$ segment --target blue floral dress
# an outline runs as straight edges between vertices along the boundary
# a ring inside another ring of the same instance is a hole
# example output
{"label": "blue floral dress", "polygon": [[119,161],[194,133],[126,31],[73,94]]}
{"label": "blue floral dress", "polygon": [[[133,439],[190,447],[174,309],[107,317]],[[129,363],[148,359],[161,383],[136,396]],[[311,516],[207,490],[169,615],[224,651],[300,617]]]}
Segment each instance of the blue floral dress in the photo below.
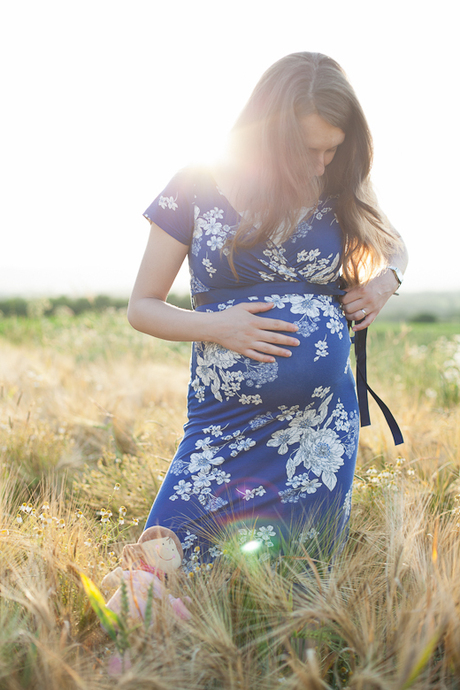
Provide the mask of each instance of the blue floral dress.
{"label": "blue floral dress", "polygon": [[262,557],[278,550],[287,539],[310,546],[326,531],[332,548],[343,535],[349,518],[359,431],[359,416],[354,379],[349,362],[350,342],[346,321],[337,299],[343,235],[334,212],[334,199],[321,199],[316,209],[308,209],[292,236],[281,245],[271,240],[235,254],[234,259],[239,278],[237,283],[227,260],[226,239],[235,232],[240,218],[206,170],[186,169],[177,174],[143,215],[188,248],[192,298],[196,295],[199,310],[225,310],[238,303],[259,300],[274,302],[274,309],[259,316],[294,322],[299,328],[296,336],[301,342],[289,358],[278,357],[275,363],[261,363],[211,342],[193,343],[188,401],[188,416],[183,438],[151,510],[146,527],[160,523],[176,532],[183,546],[185,570],[199,569],[222,553],[227,535],[239,544],[260,546]]}

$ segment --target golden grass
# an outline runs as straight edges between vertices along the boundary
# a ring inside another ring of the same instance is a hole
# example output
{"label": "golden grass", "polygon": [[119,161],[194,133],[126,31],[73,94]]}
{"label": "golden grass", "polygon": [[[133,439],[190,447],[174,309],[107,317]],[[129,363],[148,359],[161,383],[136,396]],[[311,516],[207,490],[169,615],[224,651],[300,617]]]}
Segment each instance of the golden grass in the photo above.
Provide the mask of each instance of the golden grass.
{"label": "golden grass", "polygon": [[[247,554],[223,558],[215,568],[173,585],[175,596],[190,595],[192,620],[179,623],[157,602],[151,627],[140,626],[127,632],[126,670],[110,677],[107,666],[119,653],[98,620],[81,585],[80,571],[99,586],[104,575],[116,566],[122,545],[137,538],[152,500],[180,438],[185,415],[185,391],[188,374],[187,349],[166,346],[132,333],[119,315],[105,315],[100,322],[69,319],[53,327],[43,319],[20,343],[16,324],[15,338],[0,340],[0,689],[36,688],[45,690],[129,688],[245,690],[351,688],[356,690],[451,689],[460,687],[460,561],[459,405],[440,406],[443,382],[424,378],[423,348],[405,343],[403,367],[371,382],[399,418],[407,442],[395,450],[378,410],[372,405],[373,426],[363,430],[348,543],[331,568],[293,543],[282,559],[262,562]],[[380,349],[388,352],[388,341]]]}

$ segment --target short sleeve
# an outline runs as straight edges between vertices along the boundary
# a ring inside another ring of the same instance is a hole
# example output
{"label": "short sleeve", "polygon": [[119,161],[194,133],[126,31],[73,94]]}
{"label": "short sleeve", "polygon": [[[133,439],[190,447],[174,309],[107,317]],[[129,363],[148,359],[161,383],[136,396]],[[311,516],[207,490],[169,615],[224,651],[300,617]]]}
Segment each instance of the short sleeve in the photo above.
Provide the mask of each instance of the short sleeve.
{"label": "short sleeve", "polygon": [[193,177],[189,169],[185,169],[176,174],[157,198],[152,202],[143,215],[151,222],[156,224],[167,233],[185,245],[190,245],[194,226],[194,210],[195,188]]}

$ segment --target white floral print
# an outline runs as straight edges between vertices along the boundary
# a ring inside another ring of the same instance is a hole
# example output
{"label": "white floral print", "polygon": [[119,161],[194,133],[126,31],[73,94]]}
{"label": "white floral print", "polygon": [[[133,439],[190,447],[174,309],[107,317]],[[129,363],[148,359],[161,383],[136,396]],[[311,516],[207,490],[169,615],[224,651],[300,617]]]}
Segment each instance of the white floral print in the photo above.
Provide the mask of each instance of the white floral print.
{"label": "white floral print", "polygon": [[253,489],[246,489],[242,491],[238,489],[237,491],[241,494],[243,499],[246,501],[248,501],[252,499],[256,496],[263,496],[266,492],[266,491],[262,485],[258,485],[260,486]]}
{"label": "white floral print", "polygon": [[[222,347],[215,343],[196,343],[196,377],[191,383],[196,392],[196,396],[199,401],[204,401],[207,387],[217,400],[221,401],[236,397],[242,405],[259,404],[263,401],[259,394],[249,394],[241,391],[243,384],[248,388],[262,388],[264,384],[275,381],[278,373],[278,363],[261,363]],[[229,371],[235,367],[236,371]]]}
{"label": "white floral print", "polygon": [[318,341],[319,342],[315,343],[316,351],[316,355],[314,359],[314,363],[315,362],[322,357],[326,357],[328,354],[328,348],[327,341],[326,339]]}
{"label": "white floral print", "polygon": [[[227,240],[236,229],[227,224],[223,224],[219,221],[223,218],[224,211],[216,206],[210,210],[201,214],[199,207],[195,205],[194,212],[195,218],[192,245],[192,252],[196,257],[200,252],[202,245],[203,237],[206,241],[206,246],[213,252],[220,251],[224,246]],[[207,259],[208,262],[207,267],[209,273],[213,268],[211,260]]]}
{"label": "white floral print", "polygon": [[351,488],[350,488],[345,497],[344,504],[343,502],[343,507],[344,515],[345,519],[348,519],[351,511],[352,493],[353,489]]}
{"label": "white floral print", "polygon": [[160,196],[159,202],[158,202],[160,207],[164,209],[167,208],[172,210],[176,210],[178,208],[178,204],[176,203],[177,195],[174,199],[172,196],[168,197]]}
{"label": "white floral print", "polygon": [[[219,454],[226,448],[230,451],[230,457],[236,457],[241,453],[248,451],[255,445],[255,441],[243,431],[236,431],[232,434],[224,434],[224,428],[220,425],[213,425],[203,429],[203,433],[207,432],[211,435],[195,440],[195,448],[197,452],[191,453],[188,462],[176,460],[173,461],[170,472],[176,475],[184,475],[187,479],[182,479],[173,486],[174,493],[169,496],[170,501],[182,500],[189,501],[192,496],[196,496],[199,502],[208,510],[213,511],[227,504],[227,500],[213,494],[214,488],[228,484],[231,480],[231,474],[218,467],[224,463],[224,456]],[[254,490],[254,496],[261,496],[265,490],[261,486]]]}
{"label": "white floral print", "polygon": [[[238,282],[228,266],[228,240],[236,231],[240,219],[223,195],[209,182],[189,184],[183,194],[180,186],[171,183],[145,215],[189,247],[189,261],[192,295],[226,289],[230,292],[204,307],[209,311],[232,309],[239,301],[274,303],[274,309],[262,316],[295,323],[300,346],[292,349],[291,359],[276,357],[273,363],[259,362],[210,342],[196,342],[193,347],[191,380],[189,390],[189,418],[182,441],[163,482],[148,524],[166,524],[179,534],[184,552],[184,571],[194,574],[222,555],[225,546],[206,542],[198,528],[203,515],[236,522],[241,546],[251,541],[260,542],[257,558],[266,559],[284,537],[283,526],[303,515],[307,519],[300,527],[300,541],[307,544],[319,536],[318,522],[311,523],[312,512],[326,499],[341,496],[337,534],[343,529],[350,514],[352,481],[359,429],[359,418],[347,350],[349,343],[345,320],[336,297],[316,291],[314,285],[338,286],[343,238],[334,211],[334,200],[320,200],[314,209],[306,209],[294,233],[282,243],[281,237],[234,253]],[[241,299],[231,290],[247,286]],[[251,289],[265,283],[268,290]],[[257,516],[252,523],[245,516]],[[307,282],[314,288],[301,288]]]}
{"label": "white floral print", "polygon": [[[340,401],[327,420],[328,406],[333,396],[327,394],[325,389],[317,388],[314,393],[322,400],[317,410],[310,405],[305,411],[296,410],[286,428],[273,432],[266,445],[276,448],[279,455],[289,455],[286,463],[287,489],[279,492],[282,502],[296,502],[308,494],[316,492],[321,485],[319,477],[330,492],[335,488],[337,481],[337,473],[344,463],[343,456],[347,449],[336,431],[330,427],[334,421],[336,428],[347,431],[351,428],[351,422]],[[295,471],[302,464],[306,472],[299,474]],[[281,418],[286,420],[286,411],[281,409]]]}

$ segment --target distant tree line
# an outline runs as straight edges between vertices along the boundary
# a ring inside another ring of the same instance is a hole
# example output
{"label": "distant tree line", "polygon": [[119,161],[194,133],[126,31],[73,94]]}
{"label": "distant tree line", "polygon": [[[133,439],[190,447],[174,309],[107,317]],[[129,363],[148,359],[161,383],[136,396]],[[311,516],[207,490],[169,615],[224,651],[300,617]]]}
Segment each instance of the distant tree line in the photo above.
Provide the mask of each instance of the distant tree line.
{"label": "distant tree line", "polygon": [[[0,316],[12,316],[34,318],[71,315],[79,315],[86,312],[101,312],[108,309],[123,310],[127,309],[128,299],[101,294],[94,297],[71,297],[65,296],[45,298],[26,299],[19,297],[0,299]],[[411,308],[411,296],[409,295],[405,302],[402,297],[400,302],[392,305],[394,307],[402,306],[402,310],[385,308],[381,316],[381,320],[427,323],[450,321],[460,321],[460,309],[459,305],[447,311],[442,301],[439,307],[434,303],[426,310],[416,308],[420,305],[416,302]],[[186,309],[191,309],[190,295],[186,294],[180,294],[170,293],[167,301],[176,306]]]}
{"label": "distant tree line", "polygon": [[[113,297],[106,295],[99,295],[94,297],[71,297],[65,296],[45,298],[28,299],[17,297],[0,300],[0,315],[6,316],[29,317],[55,316],[65,314],[70,316],[77,315],[87,312],[100,312],[110,309],[120,310],[127,309],[128,299]],[[168,297],[168,302],[177,306],[187,309],[191,309],[190,297],[186,295],[178,295],[171,293]]]}

